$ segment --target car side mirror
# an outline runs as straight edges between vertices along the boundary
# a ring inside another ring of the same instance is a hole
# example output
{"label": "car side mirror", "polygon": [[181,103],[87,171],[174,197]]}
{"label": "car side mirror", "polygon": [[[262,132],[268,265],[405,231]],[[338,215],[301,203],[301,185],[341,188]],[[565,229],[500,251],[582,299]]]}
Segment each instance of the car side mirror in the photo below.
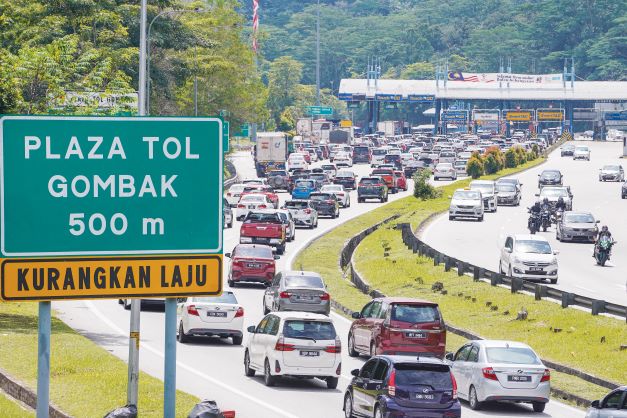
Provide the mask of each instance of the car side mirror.
{"label": "car side mirror", "polygon": [[228,252],[224,254],[225,257],[230,258],[231,258],[231,254],[232,253]]}
{"label": "car side mirror", "polygon": [[279,260],[280,258],[280,256],[279,255],[275,255],[273,256],[274,260]]}
{"label": "car side mirror", "polygon": [[538,193],[537,193],[533,196],[538,197],[541,195]]}
{"label": "car side mirror", "polygon": [[600,401],[598,400],[594,400],[593,402],[592,400],[591,406],[592,408],[599,409],[600,407]]}
{"label": "car side mirror", "polygon": [[448,352],[447,354],[446,352],[445,359],[450,361],[454,361],[454,354],[452,352]]}
{"label": "car side mirror", "polygon": [[361,317],[361,313],[359,312],[353,312],[351,316],[354,319],[360,319]]}
{"label": "car side mirror", "polygon": [[[357,377],[359,375],[359,371],[361,370],[357,369],[354,369],[352,370],[351,371],[351,375],[355,377]],[[596,402],[598,402],[597,400]]]}
{"label": "car side mirror", "polygon": [[558,255],[559,254],[559,250],[554,250],[553,253],[553,255]]}
{"label": "car side mirror", "polygon": [[512,253],[513,251],[513,249],[511,248],[506,247],[505,249],[507,253]]}
{"label": "car side mirror", "polygon": [[247,328],[247,331],[250,333],[256,333],[256,326],[252,325]]}

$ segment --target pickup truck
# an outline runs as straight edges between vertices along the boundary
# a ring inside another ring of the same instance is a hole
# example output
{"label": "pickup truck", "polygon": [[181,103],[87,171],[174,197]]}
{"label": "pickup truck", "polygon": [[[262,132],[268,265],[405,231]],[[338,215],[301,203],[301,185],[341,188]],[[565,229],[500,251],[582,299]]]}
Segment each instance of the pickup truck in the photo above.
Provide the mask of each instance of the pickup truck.
{"label": "pickup truck", "polygon": [[394,170],[390,168],[379,168],[372,171],[371,176],[376,177],[380,177],[385,183],[387,187],[392,193],[396,193],[396,188],[394,176]]}
{"label": "pickup truck", "polygon": [[281,219],[277,212],[270,210],[253,210],[247,214],[242,224],[240,231],[240,244],[262,244],[269,245],[275,248],[278,254],[283,254],[286,247],[286,226]]}
{"label": "pickup truck", "polygon": [[357,189],[358,193],[358,202],[360,203],[365,202],[366,199],[379,199],[381,203],[388,201],[388,188],[383,179],[379,177],[372,176],[370,177],[365,177],[361,178]]}

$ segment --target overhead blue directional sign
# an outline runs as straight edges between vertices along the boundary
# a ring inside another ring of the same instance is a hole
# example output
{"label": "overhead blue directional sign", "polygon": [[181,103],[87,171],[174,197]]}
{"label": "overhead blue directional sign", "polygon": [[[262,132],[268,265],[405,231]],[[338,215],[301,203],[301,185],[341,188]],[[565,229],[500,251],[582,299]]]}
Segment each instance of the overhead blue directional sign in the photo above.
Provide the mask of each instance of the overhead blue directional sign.
{"label": "overhead blue directional sign", "polygon": [[403,99],[402,95],[398,94],[376,94],[375,97],[376,100],[382,101],[395,102],[399,102],[403,100]]}
{"label": "overhead blue directional sign", "polygon": [[468,112],[464,110],[447,110],[442,113],[442,120],[449,121],[466,121],[468,118]]}
{"label": "overhead blue directional sign", "polygon": [[409,95],[408,96],[408,100],[409,102],[420,103],[430,103],[434,101],[436,96],[432,95],[425,95],[411,94]]}
{"label": "overhead blue directional sign", "polygon": [[606,112],[605,115],[605,120],[616,121],[627,121],[627,111],[622,111],[620,112]]}

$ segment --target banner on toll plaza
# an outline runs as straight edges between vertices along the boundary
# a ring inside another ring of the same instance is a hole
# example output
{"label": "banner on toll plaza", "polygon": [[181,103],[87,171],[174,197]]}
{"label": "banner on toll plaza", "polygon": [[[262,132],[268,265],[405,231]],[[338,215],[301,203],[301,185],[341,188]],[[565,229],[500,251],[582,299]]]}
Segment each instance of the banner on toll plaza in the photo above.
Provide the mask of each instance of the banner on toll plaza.
{"label": "banner on toll plaza", "polygon": [[498,122],[500,118],[500,114],[499,110],[473,110],[472,116],[474,122],[480,123],[485,122]]}
{"label": "banner on toll plaza", "polygon": [[503,110],[505,120],[509,121],[518,122],[528,122],[533,120],[533,115],[535,113],[531,110]]}
{"label": "banner on toll plaza", "polygon": [[537,121],[564,121],[564,113],[563,109],[538,109],[536,113]]}
{"label": "banner on toll plaza", "polygon": [[2,191],[0,204],[1,298],[5,300],[36,300],[105,298],[153,296],[172,297],[191,294],[219,294],[221,290],[222,250],[222,175],[223,122],[218,118],[147,118],[6,116],[0,119],[0,186]]}
{"label": "banner on toll plaza", "polygon": [[448,80],[450,81],[487,83],[502,82],[507,82],[525,84],[544,84],[563,83],[563,74],[524,74],[502,73],[471,73],[456,71],[450,71],[448,74]]}

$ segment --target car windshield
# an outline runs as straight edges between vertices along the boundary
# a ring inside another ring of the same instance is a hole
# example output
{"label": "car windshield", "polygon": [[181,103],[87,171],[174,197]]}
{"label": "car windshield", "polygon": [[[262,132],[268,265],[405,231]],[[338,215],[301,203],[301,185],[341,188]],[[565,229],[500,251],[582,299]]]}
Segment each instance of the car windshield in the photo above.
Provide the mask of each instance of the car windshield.
{"label": "car windshield", "polygon": [[283,336],[286,338],[324,340],[334,340],[336,337],[336,332],[333,323],[327,321],[307,320],[287,320],[284,325],[283,330]]}
{"label": "car windshield", "polygon": [[453,387],[452,383],[450,369],[448,365],[440,364],[424,364],[398,363],[394,366],[396,371],[395,378],[395,383],[400,386],[425,385],[426,382],[435,389],[440,389],[449,390]]}
{"label": "car windshield", "polygon": [[541,190],[540,197],[567,197],[568,195],[567,191],[565,189],[559,188],[546,188],[546,187]]}
{"label": "car windshield", "polygon": [[317,180],[324,180],[326,179],[326,175],[323,173],[312,173],[314,174],[310,174],[310,178]]}
{"label": "car windshield", "polygon": [[320,167],[324,170],[335,170],[336,168],[335,166],[331,165],[323,165]]}
{"label": "car windshield", "polygon": [[357,154],[368,154],[369,152],[369,151],[368,147],[355,147],[354,149],[353,147],[353,152]]}
{"label": "car windshield", "polygon": [[620,167],[616,165],[607,165],[603,167],[604,172],[605,171],[612,171],[616,172],[620,171]]}
{"label": "car windshield", "polygon": [[374,175],[391,175],[393,174],[393,170],[385,169],[376,169],[378,170],[373,170],[372,173]]}
{"label": "car windshield", "polygon": [[313,181],[297,181],[296,183],[296,187],[305,188],[310,188],[314,187],[314,185]]}
{"label": "car windshield", "polygon": [[326,186],[322,186],[324,187],[320,190],[327,192],[337,192],[342,191],[342,186],[340,185],[328,185]]}
{"label": "car windshield", "polygon": [[497,190],[500,192],[514,192],[516,191],[516,187],[514,185],[510,184],[497,184]]}
{"label": "car windshield", "polygon": [[476,191],[456,191],[453,196],[453,199],[460,200],[477,200],[481,198],[480,192]]}
{"label": "car windshield", "polygon": [[556,171],[544,171],[543,173],[542,171],[541,177],[551,178],[558,177],[560,176],[560,172]]}
{"label": "car windshield", "polygon": [[430,306],[407,304],[395,304],[392,309],[391,320],[412,323],[422,323],[438,321],[440,320],[437,308],[434,306]]}
{"label": "car windshield", "polygon": [[257,246],[253,247],[245,246],[238,246],[235,250],[233,255],[240,257],[246,257],[269,258],[273,258],[273,255],[271,247]]}
{"label": "car windshield", "polygon": [[487,359],[489,363],[525,364],[530,365],[541,364],[541,361],[531,349],[523,347],[487,347],[486,350]]}
{"label": "car windshield", "polygon": [[304,209],[308,207],[308,203],[305,201],[289,201],[285,203],[285,207],[287,208],[294,209]]}
{"label": "car windshield", "polygon": [[571,223],[595,223],[595,221],[594,217],[590,214],[580,213],[568,213],[564,215],[564,222]]}
{"label": "car windshield", "polygon": [[229,192],[233,193],[234,192],[238,193],[242,191],[243,191],[246,186],[244,185],[234,185],[229,188]]}
{"label": "car windshield", "polygon": [[352,172],[348,171],[341,171],[337,173],[336,177],[340,177],[353,178],[354,176],[354,174]]}
{"label": "car windshield", "polygon": [[517,242],[517,251],[523,253],[547,254],[551,254],[552,252],[551,248],[549,243],[545,241],[527,240],[521,240]]}
{"label": "car windshield", "polygon": [[282,223],[281,219],[277,213],[270,213],[250,212],[246,217],[244,223]]}
{"label": "car windshield", "polygon": [[518,180],[516,179],[501,179],[496,183],[499,184],[509,184],[516,185],[518,184]]}
{"label": "car windshield", "polygon": [[300,275],[296,276],[289,276],[285,278],[285,286],[289,288],[304,288],[302,287],[311,288],[319,288],[324,289],[324,283],[320,277],[312,276],[303,276]]}
{"label": "car windshield", "polygon": [[236,298],[233,292],[229,292],[225,291],[220,296],[208,297],[193,297],[192,300],[194,302],[212,303],[216,303],[237,304],[238,303]]}

